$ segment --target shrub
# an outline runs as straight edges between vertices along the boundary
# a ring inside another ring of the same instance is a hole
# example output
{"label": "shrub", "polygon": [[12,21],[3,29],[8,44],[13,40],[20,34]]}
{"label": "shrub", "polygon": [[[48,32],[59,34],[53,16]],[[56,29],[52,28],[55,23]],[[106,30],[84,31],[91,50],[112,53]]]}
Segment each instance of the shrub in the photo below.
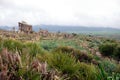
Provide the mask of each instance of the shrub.
{"label": "shrub", "polygon": [[62,71],[63,75],[67,75],[71,78],[76,77],[74,76],[79,69],[79,67],[76,62],[76,59],[73,57],[69,56],[69,54],[57,53],[51,53],[51,56],[49,56],[48,63],[50,66],[51,67],[56,69],[60,71]]}
{"label": "shrub", "polygon": [[40,46],[44,49],[48,51],[51,51],[49,50],[53,49],[57,47],[57,43],[54,41],[42,41],[44,42],[40,42]]}
{"label": "shrub", "polygon": [[52,53],[49,55],[49,59],[47,60],[49,65],[50,65],[50,67],[54,68],[62,72],[63,75],[67,75],[67,78],[69,78],[69,80],[80,80],[78,79],[83,80],[96,80],[97,75],[96,77],[97,71],[94,65],[92,64],[88,64],[81,62],[76,62],[76,61],[75,57],[70,55],[71,54],[64,54],[60,52],[56,52],[58,53]]}
{"label": "shrub", "polygon": [[97,80],[97,74],[98,74],[97,70],[93,64],[87,64],[82,62],[82,63],[79,64],[79,72],[78,76],[80,80]]}
{"label": "shrub", "polygon": [[77,60],[81,61],[79,62],[91,63],[93,59],[93,58],[92,54],[85,53],[81,52],[82,53],[76,53],[76,56]]}
{"label": "shrub", "polygon": [[120,59],[120,45],[118,45],[115,49],[114,54],[116,59],[117,58],[119,61]]}
{"label": "shrub", "polygon": [[113,74],[111,73],[114,72],[116,68],[116,64],[112,61],[108,59],[104,59],[101,63],[102,66],[104,70],[105,71],[109,74]]}
{"label": "shrub", "polygon": [[26,45],[26,49],[28,49],[28,53],[30,53],[32,57],[35,57],[37,54],[41,52],[41,50],[40,46],[35,43],[27,43]]}
{"label": "shrub", "polygon": [[115,49],[116,45],[115,43],[105,43],[99,46],[100,53],[101,52],[104,56],[112,56]]}
{"label": "shrub", "polygon": [[53,50],[55,52],[60,52],[65,53],[69,53],[69,54],[73,52],[74,51],[75,51],[72,47],[66,46],[61,46]]}
{"label": "shrub", "polygon": [[120,80],[120,73],[114,73],[113,71],[112,75],[107,77],[107,80]]}
{"label": "shrub", "polygon": [[92,61],[93,57],[92,55],[84,52],[81,52],[80,50],[72,48],[67,46],[68,47],[59,47],[54,50],[54,52],[60,52],[64,53],[69,54],[75,57],[77,61],[83,62],[87,62],[87,63]]}
{"label": "shrub", "polygon": [[115,70],[116,73],[120,73],[120,64],[118,64],[116,69]]}
{"label": "shrub", "polygon": [[102,64],[98,64],[98,69],[97,80],[107,80],[107,74],[103,68]]}
{"label": "shrub", "polygon": [[4,40],[3,44],[3,48],[4,47],[11,51],[15,52],[16,50],[20,52],[22,52],[22,50],[24,46],[24,44],[18,41],[9,39],[8,40]]}

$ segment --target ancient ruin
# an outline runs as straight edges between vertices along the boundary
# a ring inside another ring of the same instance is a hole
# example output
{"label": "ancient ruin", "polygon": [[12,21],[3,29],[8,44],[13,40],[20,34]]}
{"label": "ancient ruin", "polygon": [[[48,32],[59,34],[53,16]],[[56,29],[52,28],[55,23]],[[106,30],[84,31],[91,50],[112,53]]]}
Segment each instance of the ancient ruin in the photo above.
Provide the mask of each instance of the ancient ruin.
{"label": "ancient ruin", "polygon": [[45,37],[47,37],[49,34],[48,30],[46,30],[40,29],[38,33],[42,36]]}
{"label": "ancient ruin", "polygon": [[19,30],[21,32],[27,33],[31,33],[32,31],[32,25],[27,24],[25,21],[21,21],[23,22],[18,22]]}

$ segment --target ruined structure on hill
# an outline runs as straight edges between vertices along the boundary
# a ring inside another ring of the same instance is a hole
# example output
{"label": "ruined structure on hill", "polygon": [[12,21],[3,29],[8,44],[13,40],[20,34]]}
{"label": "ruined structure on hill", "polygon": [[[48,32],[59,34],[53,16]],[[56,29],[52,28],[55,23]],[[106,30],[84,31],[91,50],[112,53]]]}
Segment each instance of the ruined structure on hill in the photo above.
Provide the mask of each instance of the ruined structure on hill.
{"label": "ruined structure on hill", "polygon": [[21,32],[27,33],[31,33],[32,31],[32,25],[27,24],[25,21],[21,21],[23,22],[18,22],[19,30]]}
{"label": "ruined structure on hill", "polygon": [[46,30],[40,29],[38,33],[42,36],[45,37],[47,37],[49,34],[48,30]]}

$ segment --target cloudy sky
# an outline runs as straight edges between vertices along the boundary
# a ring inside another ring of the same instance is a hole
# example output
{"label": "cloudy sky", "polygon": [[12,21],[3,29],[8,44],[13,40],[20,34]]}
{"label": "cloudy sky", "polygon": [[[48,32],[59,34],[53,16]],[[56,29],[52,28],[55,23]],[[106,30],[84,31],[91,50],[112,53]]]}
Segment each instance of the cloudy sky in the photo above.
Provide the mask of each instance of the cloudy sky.
{"label": "cloudy sky", "polygon": [[25,21],[33,25],[47,24],[56,25],[67,25],[86,26],[107,27],[111,27],[120,28],[120,0],[0,0],[0,26],[6,25],[11,26],[17,26],[17,22],[21,21]]}

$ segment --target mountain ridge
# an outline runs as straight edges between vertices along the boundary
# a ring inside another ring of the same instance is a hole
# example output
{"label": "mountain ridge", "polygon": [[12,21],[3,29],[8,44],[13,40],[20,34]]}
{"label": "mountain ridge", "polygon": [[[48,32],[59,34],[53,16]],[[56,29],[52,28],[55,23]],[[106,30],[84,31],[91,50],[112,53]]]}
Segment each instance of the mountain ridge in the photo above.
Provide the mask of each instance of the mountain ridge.
{"label": "mountain ridge", "polygon": [[[75,33],[90,33],[97,32],[101,33],[99,32],[103,33],[102,32],[106,33],[109,32],[107,33],[111,32],[115,32],[119,33],[120,31],[120,29],[113,28],[107,27],[92,27],[78,26],[68,26],[54,25],[33,25],[33,30],[37,32],[41,29],[43,29],[47,30],[51,32],[62,32]],[[12,27],[8,26],[0,26],[0,29],[7,30],[12,30]],[[17,30],[19,29],[17,28],[19,27],[15,26]]]}

